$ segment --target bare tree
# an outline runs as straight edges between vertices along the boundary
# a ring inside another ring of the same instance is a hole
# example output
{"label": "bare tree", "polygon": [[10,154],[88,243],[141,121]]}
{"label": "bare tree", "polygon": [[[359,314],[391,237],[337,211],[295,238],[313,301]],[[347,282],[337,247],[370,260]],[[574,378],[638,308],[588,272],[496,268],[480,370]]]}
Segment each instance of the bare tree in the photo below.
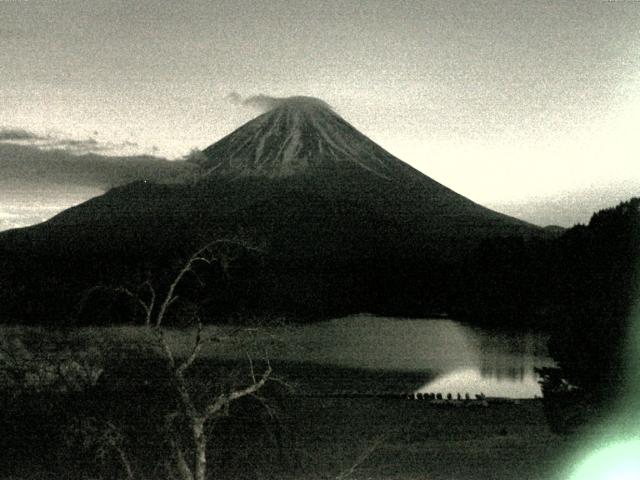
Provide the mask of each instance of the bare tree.
{"label": "bare tree", "polygon": [[[198,283],[203,284],[196,267],[200,265],[219,265],[225,274],[236,257],[232,250],[261,250],[240,240],[224,238],[212,241],[200,248],[191,255],[171,279],[164,293],[160,293],[148,279],[135,288],[121,287],[108,289],[130,297],[143,312],[145,326],[168,363],[172,383],[179,399],[177,410],[167,414],[164,420],[173,458],[173,468],[181,480],[205,480],[207,466],[207,440],[206,427],[213,419],[227,414],[230,403],[248,396],[254,396],[267,383],[273,371],[267,359],[265,371],[257,375],[252,361],[249,355],[250,376],[245,383],[234,386],[213,396],[204,402],[195,400],[195,394],[190,387],[186,377],[187,373],[199,356],[204,345],[209,342],[222,341],[221,337],[206,337],[198,308],[191,308],[188,314],[196,327],[192,342],[186,355],[179,355],[172,347],[167,339],[165,323],[169,312],[179,299],[178,290],[187,277],[192,276]],[[191,436],[192,448],[182,446],[174,427],[179,418],[188,426]],[[107,287],[95,287],[91,290],[104,289]],[[237,329],[231,333],[236,333],[241,329]],[[82,301],[86,301],[88,293]]]}
{"label": "bare tree", "polygon": [[169,363],[172,379],[180,400],[181,411],[171,413],[167,416],[166,421],[169,433],[174,419],[181,415],[185,418],[191,431],[193,446],[193,457],[190,462],[186,457],[186,453],[174,437],[170,441],[173,451],[175,465],[182,480],[205,480],[207,461],[206,449],[207,443],[205,427],[213,418],[225,414],[229,405],[240,398],[254,394],[266,384],[272,372],[270,363],[261,375],[257,376],[250,361],[251,373],[248,384],[219,394],[211,399],[202,406],[198,407],[192,397],[185,375],[198,357],[206,340],[203,334],[203,324],[197,311],[192,313],[196,324],[196,331],[190,352],[183,358],[178,358],[172,349],[164,334],[163,323],[168,311],[178,298],[176,291],[187,275],[193,275],[200,281],[194,266],[202,263],[208,265],[218,263],[226,273],[233,258],[223,249],[217,248],[230,245],[239,246],[245,249],[255,249],[247,244],[234,239],[219,239],[207,244],[191,255],[170,283],[164,296],[158,296],[150,282],[144,282],[149,292],[146,301],[137,297],[145,314],[145,326],[149,328]]}

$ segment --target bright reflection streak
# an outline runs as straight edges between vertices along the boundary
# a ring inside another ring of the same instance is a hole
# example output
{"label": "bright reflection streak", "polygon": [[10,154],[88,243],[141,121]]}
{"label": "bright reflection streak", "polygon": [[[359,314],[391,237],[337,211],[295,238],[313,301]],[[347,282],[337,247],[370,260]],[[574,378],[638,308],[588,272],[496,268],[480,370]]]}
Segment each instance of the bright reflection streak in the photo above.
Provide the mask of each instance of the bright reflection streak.
{"label": "bright reflection streak", "polygon": [[468,393],[472,395],[482,393],[490,397],[529,398],[541,395],[541,391],[537,376],[532,367],[522,370],[522,376],[517,378],[506,376],[501,378],[483,374],[478,368],[467,368],[448,373],[421,387],[415,393],[451,393],[455,395],[459,393]]}

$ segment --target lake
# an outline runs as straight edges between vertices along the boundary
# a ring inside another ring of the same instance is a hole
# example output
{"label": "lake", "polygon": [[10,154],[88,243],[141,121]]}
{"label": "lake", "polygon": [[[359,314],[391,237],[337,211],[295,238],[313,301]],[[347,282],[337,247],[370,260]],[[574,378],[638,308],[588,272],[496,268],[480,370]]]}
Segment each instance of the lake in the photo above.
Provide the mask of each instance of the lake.
{"label": "lake", "polygon": [[[322,371],[349,371],[348,379],[358,370],[366,382],[382,382],[385,386],[369,385],[369,391],[377,391],[378,387],[388,391],[394,378],[411,378],[414,392],[451,394],[464,393],[514,398],[531,398],[541,394],[534,368],[553,365],[546,348],[547,336],[537,333],[509,333],[477,328],[450,319],[407,319],[358,315],[297,327],[288,327],[274,333],[280,340],[270,353],[271,360],[306,365],[310,374],[318,375],[318,367]],[[399,382],[398,391],[407,386]],[[358,381],[358,389],[362,388],[363,381]],[[350,385],[343,385],[348,390]],[[318,382],[324,381],[320,376]]]}
{"label": "lake", "polygon": [[[267,354],[276,375],[296,385],[298,394],[329,395],[339,393],[370,394],[431,393],[492,396],[516,398],[530,398],[541,394],[534,368],[555,365],[546,352],[547,336],[539,333],[508,332],[474,327],[449,319],[411,319],[383,317],[362,314],[305,325],[293,325],[241,329],[236,341],[208,342],[199,355],[203,361],[221,361],[247,366],[249,357],[260,363]],[[69,349],[81,352],[125,348],[137,352],[144,345],[152,345],[153,341],[144,327],[121,326],[117,327],[91,327],[57,333],[38,327],[2,327],[0,336],[23,338],[22,342],[33,347],[58,350],[63,354]],[[186,356],[192,352],[194,337],[194,329],[169,329],[166,337],[175,355]],[[212,325],[205,328],[204,337],[221,335],[238,329],[233,326],[221,327]]]}

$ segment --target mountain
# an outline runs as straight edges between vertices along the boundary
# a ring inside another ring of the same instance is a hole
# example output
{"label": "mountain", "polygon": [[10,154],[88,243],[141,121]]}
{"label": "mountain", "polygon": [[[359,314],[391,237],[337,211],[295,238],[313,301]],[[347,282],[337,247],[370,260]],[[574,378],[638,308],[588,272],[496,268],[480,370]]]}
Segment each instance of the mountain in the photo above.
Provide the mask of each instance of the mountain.
{"label": "mountain", "polygon": [[214,313],[239,309],[323,316],[359,311],[414,314],[446,309],[452,270],[468,251],[487,238],[541,235],[539,228],[478,205],[410,167],[359,132],[322,101],[304,96],[281,99],[276,107],[244,125],[189,160],[200,169],[197,180],[188,183],[168,185],[138,182],[117,188],[66,211],[38,226],[0,233],[0,259],[8,265],[0,275],[18,294],[1,300],[12,317],[42,321],[45,315],[58,320],[69,315],[82,292],[97,284],[124,284],[143,274],[158,279],[199,246],[217,237],[240,234],[251,242],[265,246],[263,258],[241,261],[233,275],[206,300]]}
{"label": "mountain", "polygon": [[279,106],[251,121],[218,142],[204,150],[205,157],[199,163],[204,169],[206,175],[285,177],[301,174],[316,174],[323,171],[331,171],[342,166],[358,167],[365,172],[389,180],[396,174],[401,163],[346,122],[325,103],[320,100],[308,97],[292,97],[281,102]]}

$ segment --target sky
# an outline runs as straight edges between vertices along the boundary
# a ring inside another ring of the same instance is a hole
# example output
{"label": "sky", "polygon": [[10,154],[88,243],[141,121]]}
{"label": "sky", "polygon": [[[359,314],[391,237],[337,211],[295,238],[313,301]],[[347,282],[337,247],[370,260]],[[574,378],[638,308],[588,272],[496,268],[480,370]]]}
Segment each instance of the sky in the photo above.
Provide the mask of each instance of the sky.
{"label": "sky", "polygon": [[0,0],[0,144],[3,131],[22,131],[34,137],[22,142],[55,145],[73,154],[95,152],[105,155],[154,155],[172,159],[210,145],[260,112],[233,99],[262,94],[275,96],[308,95],[321,98],[363,133],[409,164],[474,201],[541,225],[588,222],[591,212],[640,194],[640,136],[636,133],[640,124],[640,2],[631,0],[529,1],[375,1],[274,0],[270,1],[78,0]]}

